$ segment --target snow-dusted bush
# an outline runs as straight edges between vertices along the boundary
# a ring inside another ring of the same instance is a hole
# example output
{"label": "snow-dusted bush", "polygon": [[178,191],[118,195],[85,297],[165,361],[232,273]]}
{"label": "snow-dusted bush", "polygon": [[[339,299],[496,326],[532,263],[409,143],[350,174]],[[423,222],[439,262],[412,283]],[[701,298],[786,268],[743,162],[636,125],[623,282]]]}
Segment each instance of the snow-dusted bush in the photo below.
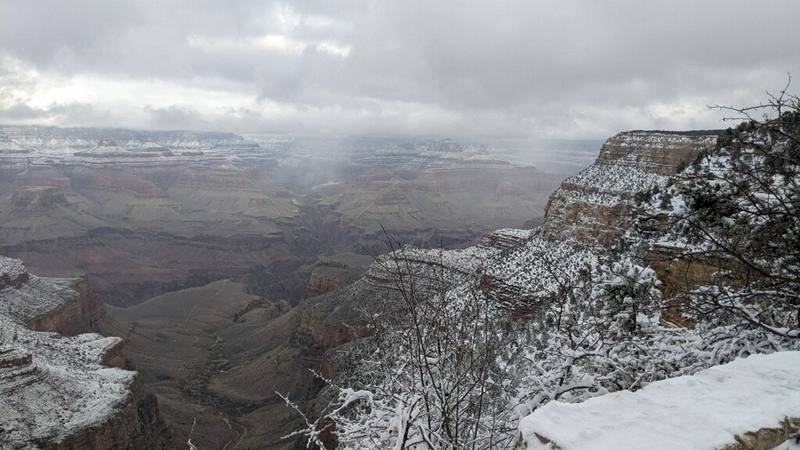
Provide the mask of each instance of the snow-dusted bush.
{"label": "snow-dusted bush", "polygon": [[507,311],[498,307],[478,289],[478,278],[461,276],[462,282],[454,286],[452,274],[445,274],[445,257],[425,265],[428,273],[420,274],[419,255],[406,253],[407,249],[399,248],[381,260],[383,273],[390,273],[394,282],[385,298],[372,298],[369,316],[373,336],[360,344],[359,362],[348,379],[348,386],[339,386],[326,379],[337,395],[315,421],[307,420],[308,427],[297,432],[307,437],[309,444],[322,445],[321,428],[335,428],[340,448],[454,448],[487,449],[511,446],[517,418],[509,406],[514,392],[507,378],[507,365],[516,358],[517,324],[511,321]]}
{"label": "snow-dusted bush", "polygon": [[[677,256],[688,261],[697,261],[716,268],[712,281],[698,286],[688,286],[685,295],[690,301],[682,304],[684,315],[707,327],[734,326],[743,329],[756,329],[784,339],[800,339],[800,100],[784,92],[761,107],[732,110],[749,119],[721,136],[715,150],[703,155],[676,178],[669,190],[661,194],[661,201],[670,205],[668,229],[658,243],[676,249]],[[750,115],[755,111],[764,111],[766,118],[756,120]]]}

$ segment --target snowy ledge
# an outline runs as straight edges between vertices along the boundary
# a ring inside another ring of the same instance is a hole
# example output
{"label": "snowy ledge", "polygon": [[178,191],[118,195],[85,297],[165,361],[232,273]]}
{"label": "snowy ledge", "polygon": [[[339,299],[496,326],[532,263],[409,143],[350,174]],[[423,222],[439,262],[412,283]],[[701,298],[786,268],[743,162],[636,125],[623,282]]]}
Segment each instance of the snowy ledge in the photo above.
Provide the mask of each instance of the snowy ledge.
{"label": "snowy ledge", "polygon": [[[553,449],[569,450],[630,449],[728,449],[771,448],[781,443],[792,428],[800,427],[800,351],[751,356],[690,375],[655,382],[636,392],[622,391],[597,397],[578,404],[551,402],[520,421],[520,448],[528,450]],[[756,446],[755,440],[770,447]]]}

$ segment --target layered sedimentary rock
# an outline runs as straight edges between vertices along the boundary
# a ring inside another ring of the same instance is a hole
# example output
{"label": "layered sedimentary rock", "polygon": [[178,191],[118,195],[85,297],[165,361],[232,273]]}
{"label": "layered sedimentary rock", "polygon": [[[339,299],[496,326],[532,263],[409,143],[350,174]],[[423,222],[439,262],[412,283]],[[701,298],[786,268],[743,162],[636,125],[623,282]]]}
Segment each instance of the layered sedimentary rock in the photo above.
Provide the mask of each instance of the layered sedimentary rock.
{"label": "layered sedimentary rock", "polygon": [[[230,275],[244,276],[255,269],[291,257],[289,250],[275,243],[283,237],[279,224],[292,223],[299,211],[289,198],[272,195],[274,189],[260,185],[248,171],[270,165],[271,155],[262,151],[260,164],[249,168],[236,167],[236,161],[249,158],[259,146],[236,135],[219,133],[164,132],[0,126],[0,246],[2,253],[25,259],[38,273],[49,275],[89,275],[95,290],[111,303],[124,304],[135,302],[164,291],[199,284]],[[304,280],[298,280],[295,290],[302,292]],[[226,259],[226,266],[214,263]]]}
{"label": "layered sedimentary rock", "polygon": [[325,267],[324,269],[316,269],[311,272],[306,293],[306,297],[312,297],[336,290],[344,286],[346,274],[342,274],[337,270]]}
{"label": "layered sedimentary rock", "polygon": [[[338,362],[335,349],[369,335],[367,324],[361,317],[363,307],[373,299],[383,297],[394,285],[385,264],[378,263],[369,267],[366,276],[335,290],[307,298],[294,308],[247,293],[239,282],[219,281],[201,287],[165,294],[129,308],[113,308],[111,313],[124,325],[130,359],[146,374],[144,380],[157,395],[165,415],[174,421],[177,435],[183,440],[195,416],[198,421],[193,440],[205,448],[219,448],[238,441],[242,447],[278,449],[293,448],[294,442],[281,440],[280,436],[300,426],[297,416],[275,395],[275,391],[290,394],[297,402],[312,402],[322,385],[310,370],[332,377],[347,367]],[[457,250],[441,262],[437,251],[407,250],[419,267],[435,268],[437,264],[443,265],[452,277],[473,276],[481,255],[497,255],[518,246],[531,236],[525,231],[503,230],[491,234],[481,243],[479,250]],[[373,259],[351,255],[327,258],[311,271],[349,271]]]}
{"label": "layered sedimentary rock", "polygon": [[79,280],[42,278],[29,274],[19,260],[0,257],[0,385],[0,448],[18,448],[99,449],[169,448],[171,443],[169,430],[161,419],[154,397],[143,392],[136,373],[119,368],[124,362],[121,339],[84,332],[92,330],[103,315],[103,305],[88,293],[85,283]]}
{"label": "layered sedimentary rock", "polygon": [[[412,270],[420,277],[448,275],[455,284],[465,277],[478,277],[480,289],[499,303],[513,307],[515,302],[533,304],[557,289],[543,275],[558,268],[573,272],[579,261],[590,262],[597,259],[593,253],[609,250],[614,241],[623,233],[637,213],[634,209],[635,195],[665,185],[670,178],[703,152],[714,147],[719,131],[670,132],[660,131],[629,131],[613,136],[602,147],[594,164],[575,176],[567,179],[549,198],[547,213],[543,226],[533,230],[499,230],[485,235],[476,245],[458,250],[422,250],[411,247],[398,249],[395,253],[381,256],[367,271],[363,279],[353,283],[371,295],[358,294],[353,297],[375,297],[377,291],[391,289],[396,279],[394,258],[399,258],[403,267]],[[696,284],[708,280],[708,267],[679,268],[669,256],[654,253],[651,257],[653,266],[677,277],[691,276]],[[338,293],[354,289],[350,285]]]}
{"label": "layered sedimentary rock", "polygon": [[29,275],[26,271],[25,267],[20,260],[4,257],[0,257],[0,291],[8,287],[18,288],[25,284],[29,280]]}
{"label": "layered sedimentary rock", "polygon": [[391,307],[402,302],[399,272],[407,284],[413,279],[416,295],[436,294],[477,284],[482,293],[512,314],[522,314],[520,307],[523,302],[529,305],[558,291],[558,281],[551,273],[569,274],[577,272],[582,264],[596,260],[589,250],[575,247],[571,243],[546,239],[539,230],[500,229],[486,235],[475,245],[461,249],[423,249],[406,246],[378,257],[361,278],[339,290],[312,299],[304,310],[304,326],[326,352],[323,368],[329,375],[347,369],[346,349],[339,354],[339,347],[367,334],[362,332],[363,314],[392,314]]}
{"label": "layered sedimentary rock", "polygon": [[693,321],[686,318],[680,311],[686,300],[686,293],[691,291],[703,285],[713,284],[715,275],[723,266],[718,261],[714,262],[698,258],[687,259],[681,256],[680,252],[673,248],[657,245],[653,245],[648,255],[648,265],[654,269],[661,283],[659,287],[663,297],[670,300],[669,306],[662,311],[661,318],[666,321],[684,327],[691,328],[695,325]]}
{"label": "layered sedimentary rock", "polygon": [[636,194],[664,185],[668,179],[702,152],[715,146],[718,131],[681,132],[631,131],[615,135],[604,144],[598,157],[594,164],[577,175],[564,181],[549,199],[542,229],[548,238],[570,238],[585,244],[605,246],[612,244],[630,225],[630,220],[633,216],[632,203]]}
{"label": "layered sedimentary rock", "polygon": [[90,292],[85,280],[78,278],[42,278],[28,273],[20,261],[12,258],[0,257],[0,315],[25,325],[32,330],[55,332],[67,335],[73,335],[97,330],[97,324],[105,317],[105,310],[102,301]]}
{"label": "layered sedimentary rock", "polygon": [[[162,293],[228,278],[244,281],[259,292],[297,303],[305,294],[311,271],[298,271],[298,266],[312,267],[320,256],[353,252],[369,256],[386,250],[382,226],[404,242],[424,246],[468,244],[490,229],[517,225],[542,216],[548,193],[562,177],[502,161],[483,146],[436,139],[312,139],[261,137],[257,142],[227,133],[157,132],[110,129],[72,129],[49,127],[0,126],[0,253],[24,259],[38,274],[49,275],[88,275],[95,290],[113,305],[131,305]],[[312,295],[334,287],[334,279],[321,271],[314,275]]]}

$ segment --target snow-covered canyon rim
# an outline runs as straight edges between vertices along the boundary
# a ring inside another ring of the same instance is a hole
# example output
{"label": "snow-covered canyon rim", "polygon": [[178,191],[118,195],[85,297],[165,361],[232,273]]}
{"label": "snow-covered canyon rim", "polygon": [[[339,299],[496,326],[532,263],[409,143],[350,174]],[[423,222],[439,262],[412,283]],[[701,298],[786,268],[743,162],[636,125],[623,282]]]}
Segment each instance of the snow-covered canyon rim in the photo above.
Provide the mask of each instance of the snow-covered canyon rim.
{"label": "snow-covered canyon rim", "polygon": [[551,402],[521,420],[519,428],[524,448],[528,450],[560,449],[565,450],[649,449],[654,450],[682,449],[712,450],[736,443],[737,437],[764,429],[781,429],[783,420],[800,418],[800,351],[789,351],[765,355],[755,355],[701,371],[694,375],[682,376],[655,382],[636,392],[621,391],[604,395],[576,404]]}

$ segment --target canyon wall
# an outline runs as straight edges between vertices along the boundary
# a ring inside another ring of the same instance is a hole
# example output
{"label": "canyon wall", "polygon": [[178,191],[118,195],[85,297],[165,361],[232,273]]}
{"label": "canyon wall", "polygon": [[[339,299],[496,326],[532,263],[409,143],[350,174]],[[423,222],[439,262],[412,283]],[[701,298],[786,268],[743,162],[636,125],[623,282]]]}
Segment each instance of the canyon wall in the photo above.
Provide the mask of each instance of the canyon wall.
{"label": "canyon wall", "polygon": [[[550,199],[544,224],[538,231],[504,230],[487,235],[479,244],[457,250],[423,250],[403,246],[393,255],[382,255],[356,283],[313,299],[330,308],[326,313],[342,326],[332,334],[323,334],[325,318],[304,317],[303,325],[325,351],[321,372],[343,385],[359,378],[351,370],[366,353],[358,353],[364,329],[344,320],[360,308],[364,311],[391,314],[386,308],[397,295],[398,278],[392,269],[399,266],[406,277],[414,278],[417,292],[423,292],[426,286],[462,298],[476,285],[481,293],[501,306],[509,308],[514,318],[536,314],[537,307],[564,294],[564,280],[578,280],[578,274],[590,267],[597,267],[614,260],[614,243],[638,223],[637,197],[654,189],[664,189],[674,176],[703,153],[715,148],[718,131],[687,132],[633,131],[614,136],[603,146],[595,164],[563,183]],[[719,377],[724,369],[717,367],[705,371],[714,383],[698,383],[691,376],[653,383],[640,392],[658,390],[660,386],[686,384],[635,413],[643,447],[662,430],[646,430],[660,425],[652,420],[652,412],[665,404],[674,410],[699,410],[717,414],[721,419],[707,424],[700,418],[674,418],[678,430],[684,425],[702,425],[697,434],[715,434],[716,441],[708,448],[773,448],[797,432],[797,407],[771,399],[759,404],[772,414],[758,413],[761,424],[746,423],[738,412],[726,416],[724,409],[740,406],[741,386],[720,386],[714,385],[733,377]],[[591,408],[599,403],[638,394],[605,395],[577,406],[554,401],[545,406],[554,412],[527,434],[525,428],[518,448],[553,448],[562,442],[549,434],[563,429],[564,449],[581,434],[577,423],[598,424],[599,431],[617,430],[619,407]],[[685,260],[672,249],[632,233],[649,251],[624,254],[638,264],[649,265],[657,275],[663,298],[676,301],[685,289],[711,284],[714,275],[723,265],[718,261]],[[773,370],[755,355],[731,364],[748,365],[762,382],[779,373],[777,384],[765,386],[762,393],[788,389],[796,394],[796,374],[798,357],[797,352]],[[686,328],[694,326],[669,309],[661,313],[661,319]],[[611,447],[623,447],[632,441],[627,431],[615,434]],[[685,436],[665,433],[663,437],[674,438],[677,444],[661,445],[665,448],[681,447],[679,441],[688,442]],[[669,327],[669,346],[674,346],[673,335],[679,331]],[[691,388],[702,384],[707,392],[693,392]],[[581,420],[565,421],[564,417],[571,414]],[[323,390],[319,404],[324,405],[327,393]],[[683,394],[680,405],[669,404]],[[522,302],[527,309],[516,308],[515,302]],[[790,356],[783,352],[772,356],[778,358]],[[330,439],[331,448],[335,448],[335,439]],[[394,264],[393,257],[399,258],[399,264]]]}
{"label": "canyon wall", "polygon": [[99,331],[98,325],[106,318],[105,306],[101,298],[89,290],[89,285],[85,279],[79,278],[70,284],[69,288],[78,294],[76,299],[64,303],[60,306],[50,311],[35,316],[25,321],[27,327],[35,331],[49,331],[71,336],[76,334]]}
{"label": "canyon wall", "polygon": [[[601,252],[609,251],[630,226],[637,212],[634,208],[637,194],[666,184],[669,178],[704,151],[712,148],[716,141],[716,132],[654,132],[632,131],[613,136],[604,144],[595,163],[576,176],[567,179],[550,197],[543,227],[531,230],[499,230],[487,234],[474,245],[460,249],[441,250],[399,246],[395,253],[379,256],[361,278],[341,288],[311,299],[299,308],[301,331],[322,353],[321,372],[326,377],[346,381],[353,373],[360,345],[370,345],[363,339],[370,331],[365,322],[357,320],[364,314],[392,314],[392,307],[401,304],[397,271],[400,266],[406,279],[414,278],[414,291],[424,296],[428,288],[433,294],[473,286],[485,297],[507,311],[514,320],[533,315],[546,303],[559,295],[563,278],[575,277],[588,266],[599,263]],[[330,393],[323,389],[316,403],[320,409]],[[328,286],[318,278],[315,285],[321,292]],[[462,291],[453,295],[470,295]]]}
{"label": "canyon wall", "polygon": [[0,429],[0,448],[18,448],[97,449],[172,448],[171,431],[161,419],[155,397],[143,391],[137,373],[121,369],[125,363],[121,338],[105,337],[89,332],[96,330],[105,313],[102,302],[90,293],[84,280],[41,278],[28,273],[19,260],[0,257]]}
{"label": "canyon wall", "polygon": [[669,178],[692,161],[702,152],[711,149],[716,143],[718,131],[676,132],[648,131],[629,131],[612,136],[603,146],[595,163],[576,176],[568,178],[549,198],[542,230],[546,237],[556,239],[570,238],[585,244],[607,247],[613,244],[630,226],[634,213],[632,208],[635,195],[657,187],[663,187]]}

